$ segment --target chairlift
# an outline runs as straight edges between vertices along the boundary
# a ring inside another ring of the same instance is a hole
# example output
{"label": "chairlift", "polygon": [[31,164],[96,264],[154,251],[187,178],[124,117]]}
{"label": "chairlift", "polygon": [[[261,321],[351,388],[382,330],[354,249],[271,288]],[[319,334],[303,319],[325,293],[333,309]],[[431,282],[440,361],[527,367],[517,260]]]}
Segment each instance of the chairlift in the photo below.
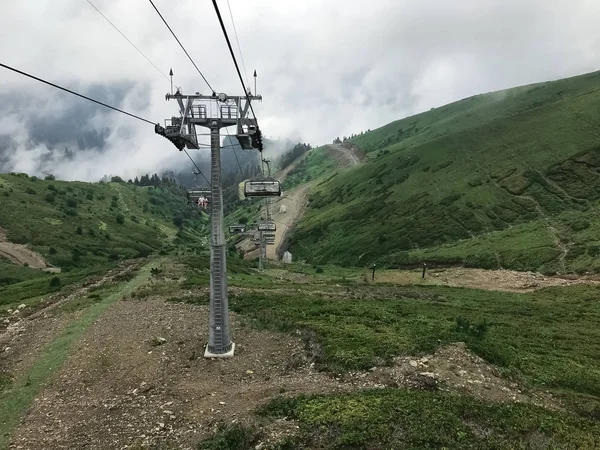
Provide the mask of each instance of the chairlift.
{"label": "chairlift", "polygon": [[275,222],[271,221],[263,223],[259,223],[258,228],[259,231],[267,232],[270,231],[276,231],[276,226]]}
{"label": "chairlift", "polygon": [[199,208],[203,209],[207,209],[210,202],[210,189],[201,189],[199,190],[189,190],[187,193],[188,204],[196,204]]}
{"label": "chairlift", "polygon": [[[250,123],[247,127],[247,130],[245,130],[240,126],[236,135],[239,143],[243,150],[260,149],[260,132],[257,132],[257,128],[254,123]],[[255,119],[250,119],[248,120],[252,121]]]}
{"label": "chairlift", "polygon": [[229,226],[229,230],[230,234],[234,234],[243,233],[245,232],[245,225],[239,224],[237,225],[233,225]]}
{"label": "chairlift", "polygon": [[281,187],[279,181],[269,178],[264,178],[262,179],[258,179],[246,181],[244,185],[244,191],[245,197],[268,197],[281,196]]}

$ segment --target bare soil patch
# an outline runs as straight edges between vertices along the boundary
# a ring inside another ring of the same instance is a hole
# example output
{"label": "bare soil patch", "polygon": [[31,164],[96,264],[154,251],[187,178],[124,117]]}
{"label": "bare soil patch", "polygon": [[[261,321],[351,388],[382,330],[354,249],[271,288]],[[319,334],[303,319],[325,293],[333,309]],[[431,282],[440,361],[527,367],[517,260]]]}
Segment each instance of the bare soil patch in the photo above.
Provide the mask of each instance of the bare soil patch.
{"label": "bare soil patch", "polygon": [[440,285],[496,291],[517,292],[530,292],[543,288],[553,286],[566,286],[576,284],[593,284],[600,283],[600,281],[592,277],[574,277],[570,278],[546,276],[538,273],[530,272],[522,272],[507,270],[491,270],[468,268],[450,268],[446,269],[433,269],[427,271],[425,278],[421,278],[422,273],[420,269],[409,271],[403,270],[383,271],[376,273],[375,282],[384,282],[402,284],[417,284]]}

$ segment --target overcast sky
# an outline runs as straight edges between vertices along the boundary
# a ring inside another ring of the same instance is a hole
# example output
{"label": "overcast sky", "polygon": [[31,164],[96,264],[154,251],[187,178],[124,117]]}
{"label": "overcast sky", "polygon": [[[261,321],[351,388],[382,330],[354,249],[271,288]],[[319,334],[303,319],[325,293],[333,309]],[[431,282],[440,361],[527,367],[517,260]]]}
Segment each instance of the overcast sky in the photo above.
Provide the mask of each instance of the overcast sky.
{"label": "overcast sky", "polygon": [[[250,83],[253,69],[258,71],[258,91],[265,100],[255,108],[264,134],[272,138],[300,140],[316,145],[330,142],[335,137],[355,133],[478,93],[600,70],[600,0],[298,0],[230,0]],[[154,131],[152,126],[94,105],[0,68],[0,169],[42,174],[50,171],[64,179],[97,180],[105,174],[133,175],[185,164],[188,159]],[[177,114],[177,103],[164,101],[170,84],[84,0],[31,0],[6,2],[0,16],[0,62],[95,97],[156,122]],[[210,0],[155,0],[156,4],[216,91],[241,95],[242,91]],[[184,93],[211,93],[147,0],[90,0],[166,74],[171,67]],[[226,0],[219,0],[221,13],[236,45]]]}

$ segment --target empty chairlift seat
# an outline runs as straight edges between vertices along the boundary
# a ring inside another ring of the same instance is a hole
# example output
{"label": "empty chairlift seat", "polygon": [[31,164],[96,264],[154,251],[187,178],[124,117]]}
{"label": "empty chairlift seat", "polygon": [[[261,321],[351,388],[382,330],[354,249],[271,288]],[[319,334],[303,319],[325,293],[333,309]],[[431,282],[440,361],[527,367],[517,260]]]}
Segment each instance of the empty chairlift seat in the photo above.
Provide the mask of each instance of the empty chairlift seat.
{"label": "empty chairlift seat", "polygon": [[268,197],[281,196],[281,187],[279,181],[274,179],[266,178],[264,179],[258,179],[246,181],[244,187],[244,191],[245,197]]}
{"label": "empty chairlift seat", "polygon": [[268,231],[272,231],[272,232],[276,231],[276,225],[274,222],[270,221],[269,222],[261,223],[259,223],[258,228],[259,231],[268,232]]}
{"label": "empty chairlift seat", "polygon": [[239,225],[233,225],[229,226],[229,230],[230,234],[244,233],[245,231],[245,225],[237,224]]}

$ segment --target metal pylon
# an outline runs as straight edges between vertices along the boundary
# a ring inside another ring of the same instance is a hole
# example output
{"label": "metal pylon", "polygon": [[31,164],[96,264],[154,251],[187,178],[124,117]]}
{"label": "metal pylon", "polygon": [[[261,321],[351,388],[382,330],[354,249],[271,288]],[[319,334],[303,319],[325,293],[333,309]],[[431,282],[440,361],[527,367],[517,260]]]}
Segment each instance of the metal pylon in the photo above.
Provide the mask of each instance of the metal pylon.
{"label": "metal pylon", "polygon": [[209,338],[205,356],[219,356],[232,353],[233,345],[230,339],[227,285],[226,254],[226,243],[223,228],[223,201],[222,197],[219,124],[216,120],[211,123],[210,129],[211,133],[211,237],[210,264],[211,268],[210,277],[210,299]]}

